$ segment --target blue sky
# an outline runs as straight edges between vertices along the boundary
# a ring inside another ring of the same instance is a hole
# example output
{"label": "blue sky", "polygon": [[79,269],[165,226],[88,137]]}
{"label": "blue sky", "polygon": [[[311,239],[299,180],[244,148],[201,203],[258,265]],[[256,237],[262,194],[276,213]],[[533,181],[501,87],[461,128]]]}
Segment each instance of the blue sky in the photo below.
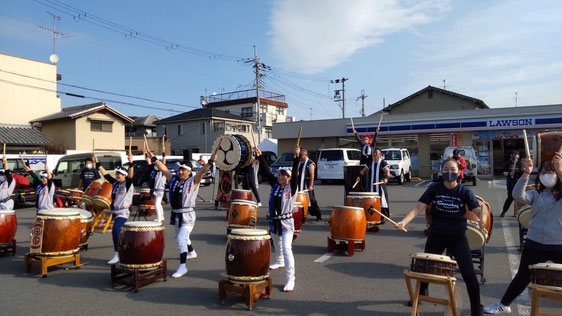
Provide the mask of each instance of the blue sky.
{"label": "blue sky", "polygon": [[[251,88],[254,76],[250,65],[227,58],[214,58],[170,49],[115,32],[89,22],[97,17],[134,30],[190,47],[224,55],[245,58],[253,57],[253,44],[257,47],[262,62],[274,69],[263,77],[265,89],[287,95],[289,114],[308,121],[312,107],[313,119],[341,117],[341,110],[332,100],[334,85],[328,80],[346,77],[346,116],[359,116],[360,104],[356,99],[365,88],[367,115],[382,108],[383,97],[388,105],[429,85],[442,86],[445,78],[447,89],[484,100],[491,107],[515,106],[515,91],[520,105],[562,104],[562,42],[558,39],[562,30],[562,1],[391,1],[280,0],[272,1],[169,1],[161,2],[135,1],[3,0],[0,12],[0,52],[47,62],[52,50],[52,36],[37,26],[51,27],[53,21],[46,11],[60,15],[59,30],[71,36],[58,40],[57,53],[60,58],[57,68],[63,79],[61,83],[169,102],[183,105],[169,105],[108,95],[59,85],[59,90],[94,97],[133,103],[162,110],[106,102],[126,115],[158,115],[164,117],[199,107],[199,97],[203,95]],[[95,102],[61,95],[63,107]],[[87,19],[71,11],[65,4],[87,13]]]}

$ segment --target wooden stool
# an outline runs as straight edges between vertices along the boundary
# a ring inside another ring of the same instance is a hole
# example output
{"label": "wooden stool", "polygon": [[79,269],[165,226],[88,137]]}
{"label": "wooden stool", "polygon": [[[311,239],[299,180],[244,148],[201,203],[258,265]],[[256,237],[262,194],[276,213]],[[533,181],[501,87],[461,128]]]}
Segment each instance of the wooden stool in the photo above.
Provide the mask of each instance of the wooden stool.
{"label": "wooden stool", "polygon": [[345,240],[335,239],[328,235],[328,251],[331,252],[338,250],[346,252],[348,256],[353,256],[356,249],[363,251],[365,250],[365,240],[355,241],[351,241]]}
{"label": "wooden stool", "polygon": [[14,256],[16,253],[16,241],[14,238],[12,241],[8,243],[0,244],[0,255],[4,255],[5,254]]}
{"label": "wooden stool", "polygon": [[546,286],[533,284],[531,294],[531,309],[530,316],[555,316],[554,314],[540,313],[539,310],[539,299],[542,298],[557,300],[562,301],[562,287]]}
{"label": "wooden stool", "polygon": [[[111,265],[111,280],[113,288],[116,284],[120,284],[132,287],[137,294],[139,288],[152,283],[161,278],[165,281],[167,281],[167,261],[163,260],[161,265],[157,268],[152,270],[128,269],[120,267],[115,264]],[[126,280],[131,278],[132,276],[132,280]]]}
{"label": "wooden stool", "polygon": [[248,306],[248,310],[252,310],[254,304],[261,296],[261,291],[265,289],[266,294],[266,298],[270,298],[272,294],[272,281],[271,277],[267,277],[267,278],[261,281],[254,282],[248,283],[232,283],[229,279],[219,280],[219,299],[222,305],[224,304],[226,297],[226,292],[234,292],[242,295],[246,300],[246,305]]}
{"label": "wooden stool", "polygon": [[[453,316],[458,316],[457,305],[454,295],[454,289],[456,277],[435,275],[423,273],[411,272],[405,269],[404,273],[410,299],[412,303],[412,316],[419,316],[418,306],[420,301],[424,301],[447,306],[452,312]],[[422,295],[419,294],[421,285],[422,282],[431,283],[445,286],[449,297],[446,299]],[[416,285],[415,292],[412,288],[411,278],[416,280]]]}
{"label": "wooden stool", "polygon": [[24,259],[25,268],[27,273],[31,273],[31,265],[40,265],[43,278],[47,277],[48,267],[70,262],[74,262],[74,268],[79,269],[81,265],[80,262],[80,254],[78,253],[70,255],[56,256],[41,256],[29,253],[26,253]]}

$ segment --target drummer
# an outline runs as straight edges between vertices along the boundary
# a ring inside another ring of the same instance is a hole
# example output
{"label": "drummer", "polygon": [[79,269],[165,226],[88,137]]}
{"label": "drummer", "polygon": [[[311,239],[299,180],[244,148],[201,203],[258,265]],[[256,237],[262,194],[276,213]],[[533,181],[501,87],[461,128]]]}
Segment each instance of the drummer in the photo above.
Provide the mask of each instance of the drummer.
{"label": "drummer", "polygon": [[[443,182],[435,183],[428,188],[419,199],[417,203],[411,210],[404,219],[394,225],[398,229],[402,229],[429,205],[431,205],[432,222],[429,228],[429,235],[425,247],[425,253],[442,254],[446,248],[453,254],[458,264],[460,272],[467,287],[471,305],[471,315],[481,315],[480,294],[479,284],[474,269],[470,247],[466,236],[467,222],[464,216],[466,211],[465,204],[480,218],[481,209],[475,196],[468,188],[459,183],[459,163],[453,158],[448,158],[443,163],[442,168]],[[428,283],[421,283],[420,293],[427,296],[428,290]],[[480,226],[484,227],[485,223],[481,221]]]}
{"label": "drummer", "polygon": [[196,215],[194,209],[199,188],[199,185],[204,174],[211,168],[212,164],[216,159],[216,153],[211,158],[195,176],[193,176],[191,168],[183,162],[179,165],[177,174],[173,175],[168,169],[165,164],[161,162],[155,157],[153,153],[147,150],[147,153],[151,160],[158,168],[170,183],[169,198],[172,209],[170,224],[175,226],[176,238],[180,254],[180,264],[177,270],[172,276],[174,279],[185,275],[188,271],[186,264],[186,259],[193,259],[197,258],[197,254],[192,246],[190,235],[195,225]]}
{"label": "drummer", "polygon": [[313,161],[308,158],[308,151],[304,148],[300,150],[300,160],[298,166],[297,173],[298,187],[298,191],[308,190],[307,193],[310,206],[309,210],[311,215],[316,216],[316,221],[321,221],[322,219],[321,212],[316,201],[314,188],[315,172],[316,165]]}
{"label": "drummer", "polygon": [[292,243],[294,232],[294,222],[292,217],[293,209],[298,193],[298,189],[297,176],[291,178],[292,170],[298,170],[300,151],[298,144],[294,152],[295,156],[293,163],[292,169],[284,168],[280,168],[277,178],[272,173],[260,150],[256,147],[256,153],[263,166],[262,170],[266,173],[266,178],[272,187],[269,202],[269,229],[277,256],[276,262],[270,266],[270,270],[273,270],[285,267],[286,277],[286,284],[282,290],[286,292],[292,292],[295,285],[295,263],[292,248]]}
{"label": "drummer", "polygon": [[9,172],[9,167],[6,156],[4,155],[2,160],[4,169],[0,169],[0,210],[13,210],[14,202],[11,196],[16,186],[16,182],[13,178],[10,171]]}
{"label": "drummer", "polygon": [[377,127],[374,137],[372,137],[369,135],[365,135],[361,137],[359,136],[357,131],[353,127],[353,132],[361,146],[361,154],[362,154],[360,162],[361,165],[366,163],[370,158],[372,155],[372,147],[376,146],[376,141],[378,133],[380,129],[381,128]]}
{"label": "drummer", "polygon": [[24,163],[24,169],[29,173],[33,180],[33,185],[35,189],[35,193],[36,197],[35,205],[38,212],[42,210],[51,210],[55,208],[53,199],[55,191],[55,186],[52,179],[52,174],[49,169],[47,165],[45,165],[45,171],[40,173],[40,178]]}
{"label": "drummer", "polygon": [[372,157],[367,162],[357,178],[356,182],[359,182],[362,176],[367,172],[369,172],[369,184],[370,192],[374,192],[378,193],[381,199],[381,211],[385,216],[390,217],[389,203],[387,189],[386,185],[390,177],[390,173],[388,164],[382,157],[382,151],[378,148],[373,149]]}
{"label": "drummer", "polygon": [[261,205],[261,201],[259,193],[257,189],[259,181],[258,180],[259,165],[259,161],[253,156],[249,165],[236,171],[235,184],[235,188],[238,189],[238,178],[241,177],[242,187],[245,190],[251,190],[256,199],[259,208]]}
{"label": "drummer", "polygon": [[118,247],[118,241],[122,226],[127,220],[130,214],[130,205],[131,207],[134,191],[133,180],[134,171],[132,161],[133,161],[132,156],[129,152],[128,156],[129,166],[128,171],[122,168],[118,167],[115,170],[115,179],[104,169],[93,152],[92,157],[92,162],[96,164],[96,167],[108,182],[112,183],[113,186],[111,194],[112,201],[111,206],[111,211],[114,215],[114,221],[112,229],[112,234],[114,249],[114,257],[108,261],[107,264],[115,264],[119,262]]}
{"label": "drummer", "polygon": [[[149,177],[149,185],[152,198],[154,202],[157,216],[156,221],[161,223],[164,219],[164,212],[162,204],[162,200],[165,192],[166,178],[162,173],[156,164],[153,165],[151,159],[146,151],[144,151],[145,158],[149,166],[152,166],[152,170]],[[166,164],[165,150],[164,143],[162,143],[162,163]]]}
{"label": "drummer", "polygon": [[523,174],[516,183],[513,192],[514,199],[521,204],[531,205],[531,218],[522,252],[518,271],[500,301],[485,307],[484,311],[489,314],[511,313],[509,305],[526,289],[531,279],[530,265],[550,261],[562,264],[562,157],[561,153],[556,153],[552,161],[545,162],[539,171],[539,176],[535,181],[536,190],[525,191],[534,165],[530,157],[523,161],[522,170]]}

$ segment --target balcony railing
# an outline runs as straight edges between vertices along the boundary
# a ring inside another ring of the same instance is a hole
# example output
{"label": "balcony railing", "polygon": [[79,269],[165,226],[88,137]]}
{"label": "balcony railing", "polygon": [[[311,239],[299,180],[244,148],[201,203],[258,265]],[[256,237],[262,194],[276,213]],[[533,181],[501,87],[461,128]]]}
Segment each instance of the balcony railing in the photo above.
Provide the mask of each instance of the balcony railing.
{"label": "balcony railing", "polygon": [[[216,94],[210,95],[206,97],[207,102],[210,103],[228,101],[256,97],[256,89],[248,89],[250,90],[245,90]],[[281,94],[264,90],[260,90],[260,98],[263,98],[283,102],[285,102],[285,96]]]}

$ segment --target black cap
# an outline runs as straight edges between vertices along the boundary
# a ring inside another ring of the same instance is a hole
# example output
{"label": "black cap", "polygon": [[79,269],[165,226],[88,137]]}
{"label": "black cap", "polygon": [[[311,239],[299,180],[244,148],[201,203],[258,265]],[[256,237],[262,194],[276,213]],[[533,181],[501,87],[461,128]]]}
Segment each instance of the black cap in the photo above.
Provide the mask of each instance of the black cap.
{"label": "black cap", "polygon": [[454,149],[453,151],[453,155],[455,156],[459,154],[459,150],[458,149]]}

